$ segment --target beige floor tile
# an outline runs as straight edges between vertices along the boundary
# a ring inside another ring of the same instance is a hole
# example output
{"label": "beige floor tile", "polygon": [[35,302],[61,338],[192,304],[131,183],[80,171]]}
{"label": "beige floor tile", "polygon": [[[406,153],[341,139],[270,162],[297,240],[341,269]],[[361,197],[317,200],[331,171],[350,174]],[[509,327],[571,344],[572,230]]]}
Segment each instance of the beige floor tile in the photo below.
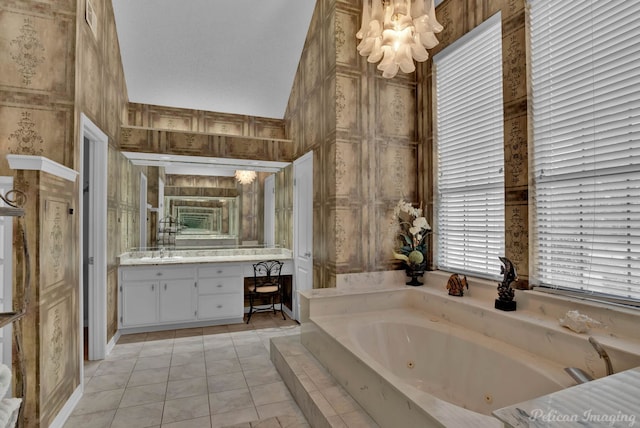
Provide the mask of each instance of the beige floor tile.
{"label": "beige floor tile", "polygon": [[162,416],[164,404],[162,401],[158,403],[154,403],[131,407],[121,408],[117,410],[115,417],[110,428],[139,428],[159,426],[162,420]]}
{"label": "beige floor tile", "polygon": [[228,391],[212,393],[209,394],[209,403],[212,414],[223,413],[248,408],[254,407],[254,405],[248,388],[239,389]]}
{"label": "beige floor tile", "polygon": [[171,354],[163,354],[161,355],[152,356],[146,357],[141,357],[137,359],[135,366],[134,371],[142,370],[157,369],[155,368],[169,367],[171,360]]}
{"label": "beige floor tile", "polygon": [[310,425],[304,417],[289,415],[282,416],[278,416],[277,418],[282,428],[310,428]]}
{"label": "beige floor tile", "polygon": [[208,347],[205,351],[205,359],[207,362],[220,360],[224,359],[228,359],[237,358],[237,355],[234,346],[224,346],[226,347],[215,348],[209,349]]}
{"label": "beige floor tile", "polygon": [[171,366],[175,366],[191,364],[198,363],[204,363],[205,360],[204,355],[204,351],[175,352],[175,349],[171,359]]}
{"label": "beige floor tile", "polygon": [[207,395],[197,396],[177,399],[173,400],[169,400],[164,403],[164,410],[162,418],[162,423],[168,423],[192,419],[210,415],[209,400]]}
{"label": "beige floor tile", "polygon": [[154,357],[167,355],[171,355],[173,352],[173,340],[169,341],[161,341],[161,343],[147,342],[150,346],[144,346],[141,350],[138,356],[141,357]]}
{"label": "beige floor tile", "polygon": [[260,340],[255,343],[235,345],[235,349],[237,354],[239,358],[250,357],[254,356],[263,355],[268,357],[268,351]]}
{"label": "beige floor tile", "polygon": [[85,361],[84,366],[84,378],[86,379],[91,377],[94,376],[102,361]]}
{"label": "beige floor tile", "polygon": [[256,406],[257,411],[260,419],[270,418],[275,416],[288,415],[304,418],[304,416],[299,408],[296,403],[292,400],[286,400],[288,401],[279,402]]}
{"label": "beige floor tile", "polygon": [[339,415],[335,415],[327,417],[327,420],[331,428],[348,428],[346,424]]}
{"label": "beige floor tile", "polygon": [[242,423],[230,425],[225,426],[224,428],[251,428],[251,424],[248,422],[244,423]]}
{"label": "beige floor tile", "polygon": [[129,378],[128,387],[139,386],[157,383],[167,382],[169,374],[169,367],[158,368],[145,370],[134,370]]}
{"label": "beige floor tile", "polygon": [[281,427],[280,423],[276,417],[271,417],[273,418],[264,419],[256,421],[250,423],[251,428],[281,428]]}
{"label": "beige floor tile", "polygon": [[82,414],[91,413],[113,409],[117,409],[124,392],[124,389],[119,389],[117,390],[113,390],[90,393],[85,393],[74,410],[73,414],[77,415]]}
{"label": "beige floor tile", "polygon": [[282,379],[275,367],[271,367],[262,369],[254,370],[248,370],[244,371],[244,375],[247,383],[250,387],[260,385],[282,381]]}
{"label": "beige floor tile", "polygon": [[126,388],[119,407],[122,408],[126,407],[139,406],[139,405],[157,402],[161,402],[165,401],[167,385],[166,383],[153,384]]}
{"label": "beige floor tile", "polygon": [[219,413],[211,415],[212,428],[218,428],[235,425],[235,424],[246,423],[257,420],[258,416],[256,409],[252,406],[247,408],[229,412]]}
{"label": "beige floor tile", "polygon": [[340,415],[343,420],[348,428],[378,428],[379,426],[368,414],[360,410],[350,412],[346,413]]}
{"label": "beige floor tile", "polygon": [[170,381],[181,380],[197,377],[206,377],[206,369],[204,363],[194,363],[185,365],[170,367],[169,378]]}
{"label": "beige floor tile", "polygon": [[206,416],[202,417],[170,423],[163,423],[161,428],[211,428],[211,421],[210,416]]}
{"label": "beige floor tile", "polygon": [[334,387],[325,388],[320,390],[321,394],[325,397],[338,414],[348,413],[359,409],[360,406],[354,400],[342,387],[338,386],[332,386]]}
{"label": "beige floor tile", "polygon": [[200,341],[196,342],[191,342],[179,343],[177,341],[174,345],[174,351],[173,349],[174,354],[177,353],[200,352],[204,352],[204,345],[200,337]]}
{"label": "beige floor tile", "polygon": [[207,395],[208,391],[207,383],[207,379],[202,377],[195,378],[175,381],[171,381],[168,383],[166,395],[166,400],[169,400],[187,397],[203,395]]}
{"label": "beige floor tile", "polygon": [[133,369],[135,364],[135,360],[121,360],[105,361],[101,362],[94,374],[94,376],[112,375],[115,374],[130,373]]}
{"label": "beige floor tile", "polygon": [[235,372],[233,373],[210,376],[207,378],[208,384],[208,388],[210,393],[227,391],[231,390],[240,389],[247,389],[247,384],[245,380],[245,377],[242,372]]}
{"label": "beige floor tile", "polygon": [[117,373],[115,374],[106,375],[100,376],[95,376],[90,379],[85,385],[84,389],[84,393],[87,393],[125,388],[129,379],[130,375],[129,373]]}
{"label": "beige floor tile", "polygon": [[254,402],[256,406],[259,406],[276,402],[279,402],[293,399],[289,391],[283,381],[249,387]]}
{"label": "beige floor tile", "polygon": [[208,376],[224,374],[232,373],[242,371],[242,367],[238,358],[232,358],[230,359],[226,359],[209,361],[205,361],[207,373]]}
{"label": "beige floor tile", "polygon": [[116,412],[115,408],[114,410],[110,410],[85,414],[79,415],[73,415],[68,419],[64,425],[64,428],[85,428],[89,427],[94,428],[109,428]]}
{"label": "beige floor tile", "polygon": [[268,355],[260,355],[258,356],[242,358],[239,358],[243,371],[251,370],[264,369],[274,367]]}

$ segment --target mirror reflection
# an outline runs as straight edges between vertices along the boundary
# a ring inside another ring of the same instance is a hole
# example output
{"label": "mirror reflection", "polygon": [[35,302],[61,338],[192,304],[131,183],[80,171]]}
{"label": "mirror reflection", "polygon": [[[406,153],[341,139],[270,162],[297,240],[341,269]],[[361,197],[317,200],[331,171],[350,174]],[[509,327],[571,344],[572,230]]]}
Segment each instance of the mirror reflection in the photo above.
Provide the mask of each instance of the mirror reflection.
{"label": "mirror reflection", "polygon": [[177,196],[165,196],[163,218],[160,222],[159,233],[159,242],[166,245],[173,245],[179,247],[234,245],[238,243],[239,235],[239,228],[238,197],[199,197]]}

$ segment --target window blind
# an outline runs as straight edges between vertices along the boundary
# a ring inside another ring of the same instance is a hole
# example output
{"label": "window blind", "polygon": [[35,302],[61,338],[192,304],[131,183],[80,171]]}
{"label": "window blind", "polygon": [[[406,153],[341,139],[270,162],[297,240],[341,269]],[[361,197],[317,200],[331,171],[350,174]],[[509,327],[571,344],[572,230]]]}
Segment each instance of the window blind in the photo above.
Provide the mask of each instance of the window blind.
{"label": "window blind", "polygon": [[548,287],[575,290],[595,295],[640,300],[640,72],[640,1],[582,0],[574,1],[530,0],[531,55],[533,102],[534,254],[532,283]]}
{"label": "window blind", "polygon": [[502,40],[500,15],[497,14],[439,53],[434,56],[436,96],[436,113],[437,169],[435,214],[436,218],[436,264],[439,269],[489,278],[499,277],[501,265],[498,256],[504,256],[504,176],[502,69]]}

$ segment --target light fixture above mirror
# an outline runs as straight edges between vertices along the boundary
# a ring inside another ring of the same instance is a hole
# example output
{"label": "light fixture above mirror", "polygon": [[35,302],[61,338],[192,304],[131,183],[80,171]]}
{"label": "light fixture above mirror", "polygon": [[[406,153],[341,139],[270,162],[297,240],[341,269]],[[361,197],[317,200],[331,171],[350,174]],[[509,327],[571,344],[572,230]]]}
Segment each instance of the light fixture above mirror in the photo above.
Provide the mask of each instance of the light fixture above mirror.
{"label": "light fixture above mirror", "polygon": [[250,184],[254,181],[257,176],[256,172],[252,170],[236,170],[235,173],[235,177],[237,181],[241,184],[245,185]]}

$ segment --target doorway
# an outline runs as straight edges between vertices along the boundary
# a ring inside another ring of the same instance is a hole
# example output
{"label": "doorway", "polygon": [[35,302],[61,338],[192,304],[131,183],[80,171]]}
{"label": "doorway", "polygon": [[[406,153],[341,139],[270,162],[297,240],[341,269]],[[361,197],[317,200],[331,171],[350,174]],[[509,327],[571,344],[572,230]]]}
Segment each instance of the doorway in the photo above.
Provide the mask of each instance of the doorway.
{"label": "doorway", "polygon": [[79,262],[81,271],[80,298],[82,305],[80,312],[80,341],[83,345],[80,350],[81,356],[84,360],[85,339],[84,335],[85,319],[87,328],[86,346],[88,360],[104,359],[107,353],[106,320],[106,309],[107,295],[106,291],[107,273],[107,172],[108,138],[88,117],[81,113],[79,142],[82,162],[80,170],[81,180],[79,202],[81,215],[80,238],[83,247]]}
{"label": "doorway", "polygon": [[310,151],[293,162],[294,191],[293,200],[294,242],[294,268],[295,276],[293,296],[294,318],[299,321],[299,300],[297,291],[313,289],[313,162],[313,152]]}

